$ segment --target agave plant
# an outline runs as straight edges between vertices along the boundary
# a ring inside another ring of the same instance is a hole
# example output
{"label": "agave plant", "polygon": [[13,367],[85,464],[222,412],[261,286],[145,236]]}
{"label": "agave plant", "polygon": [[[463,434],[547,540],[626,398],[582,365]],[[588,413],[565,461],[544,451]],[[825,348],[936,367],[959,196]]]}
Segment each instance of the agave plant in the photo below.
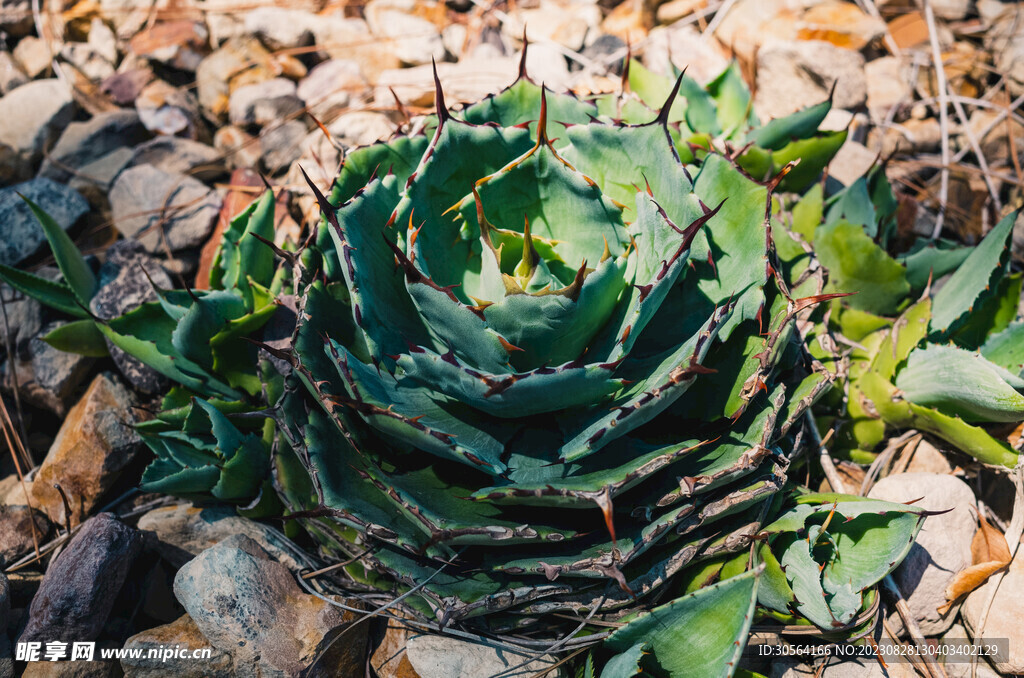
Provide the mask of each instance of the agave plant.
{"label": "agave plant", "polygon": [[[819,287],[801,298],[786,283],[773,241],[778,190],[804,191],[846,134],[816,132],[829,103],[761,126],[734,67],[704,89],[681,75],[670,82],[636,68],[628,79],[635,92],[586,100],[546,91],[524,73],[504,91],[452,114],[437,81],[437,112],[420,131],[351,152],[327,196],[311,183],[324,215],[319,229],[298,253],[272,249],[267,195],[237,218],[223,241],[210,292],[160,291],[159,301],[95,327],[108,339],[177,382],[158,418],[143,428],[157,459],[143,477],[148,489],[239,502],[277,489],[293,528],[300,523],[328,556],[348,560],[347,572],[364,583],[418,594],[404,599],[423,618],[495,632],[558,624],[552,613],[588,615],[624,623],[597,655],[606,675],[730,675],[756,612],[838,633],[861,626],[875,599],[872,588],[908,551],[924,513],[906,506],[806,494],[787,479],[808,408],[834,379],[805,322],[816,305],[833,297]],[[296,319],[290,341],[270,341],[264,326],[276,308]],[[274,449],[270,480],[260,477],[268,449]],[[678,643],[699,624],[702,642]],[[661,107],[651,106],[651,91],[665,95]]]}

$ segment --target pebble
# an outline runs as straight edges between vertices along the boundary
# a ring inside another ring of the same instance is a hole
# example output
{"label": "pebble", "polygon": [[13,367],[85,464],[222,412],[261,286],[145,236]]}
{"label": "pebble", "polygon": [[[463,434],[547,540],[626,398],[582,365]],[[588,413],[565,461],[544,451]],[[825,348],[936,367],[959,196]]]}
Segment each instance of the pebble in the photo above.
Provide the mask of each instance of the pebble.
{"label": "pebble", "polygon": [[92,44],[85,42],[67,42],[61,49],[60,56],[75,67],[89,80],[98,81],[106,79],[115,73],[115,66]]}
{"label": "pebble", "polygon": [[344,611],[315,596],[302,592],[289,569],[274,560],[253,540],[243,535],[233,535],[182,566],[174,580],[174,594],[212,647],[231,653],[238,675],[316,676],[359,675],[365,663],[366,624],[362,624],[347,633],[344,642],[331,643],[337,633],[356,619],[356,613]]}
{"label": "pebble", "polygon": [[499,674],[508,678],[526,678],[544,670],[553,678],[566,675],[562,669],[550,669],[558,659],[550,655],[542,655],[523,667],[517,666],[531,656],[515,654],[497,649],[491,646],[464,641],[446,636],[434,635],[412,635],[408,641],[405,654],[411,667],[420,678],[489,678]]}
{"label": "pebble", "polygon": [[[0,505],[0,567],[11,563],[32,550],[37,542],[33,539],[32,522],[35,522],[38,543],[44,543],[50,528],[49,521],[39,513],[23,505],[12,506]],[[0,611],[2,611],[2,600],[0,600]],[[0,614],[0,620],[4,615]],[[4,626],[0,621],[0,627]]]}
{"label": "pebble", "polygon": [[172,136],[158,136],[135,147],[128,166],[150,165],[165,172],[187,174],[195,178],[203,180],[212,179],[224,173],[225,169],[221,155],[216,148],[190,139]]}
{"label": "pebble", "polygon": [[302,150],[302,143],[307,134],[306,126],[297,120],[290,120],[281,124],[267,127],[260,136],[260,146],[262,150],[262,164],[265,170],[272,176],[287,170],[291,164],[301,156]]}
{"label": "pebble", "polygon": [[[112,186],[109,197],[115,226],[125,237],[136,239],[151,253],[164,252],[162,240],[166,240],[167,247],[173,251],[198,246],[206,240],[212,229],[221,205],[221,198],[216,192],[195,179],[182,174],[164,171],[150,165],[138,165],[122,172]],[[163,239],[157,228],[163,230]]]}
{"label": "pebble", "polygon": [[88,642],[97,638],[114,606],[115,600],[133,563],[142,550],[145,542],[143,533],[126,525],[109,513],[101,513],[87,521],[62,551],[51,562],[30,607],[27,625],[19,637],[18,642]]}
{"label": "pebble", "polygon": [[71,227],[89,209],[86,200],[73,189],[47,178],[39,178],[0,189],[0,263],[13,266],[38,251],[46,240],[41,227],[26,203],[19,197],[19,193],[34,202],[51,216],[65,230]]}
{"label": "pebble", "polygon": [[115,74],[102,82],[99,87],[100,91],[108,97],[116,104],[122,106],[132,105],[143,89],[154,77],[152,70],[148,67],[131,68]]}
{"label": "pebble", "polygon": [[372,0],[364,7],[364,15],[371,31],[383,44],[388,46],[403,63],[410,65],[422,65],[445,59],[446,50],[439,29],[428,20],[408,13],[415,9],[415,3],[408,0]]}
{"label": "pebble", "polygon": [[502,33],[515,44],[522,38],[524,27],[531,44],[546,41],[554,41],[576,52],[582,49],[589,34],[597,31],[602,19],[601,11],[596,3],[565,3],[552,0],[541,0],[539,6],[509,12],[509,19],[502,24]]}
{"label": "pebble", "polygon": [[171,623],[143,631],[127,639],[124,645],[126,649],[141,650],[140,657],[126,657],[120,661],[126,678],[165,678],[171,671],[176,678],[233,678],[238,675],[229,653],[214,649],[210,658],[201,660],[167,660],[156,657],[150,658],[146,656],[151,649],[159,650],[164,648],[178,646],[196,650],[210,646],[192,619],[186,614]]}
{"label": "pebble", "polygon": [[33,20],[30,0],[0,0],[0,31],[6,32],[13,38],[19,38],[29,33],[33,27]]}
{"label": "pebble", "polygon": [[308,565],[305,561],[301,562],[293,555],[294,549],[281,533],[266,525],[240,516],[232,508],[221,506],[195,507],[188,503],[154,509],[140,517],[138,524],[139,529],[154,532],[159,541],[157,547],[163,557],[177,569],[197,555],[233,535],[244,535],[257,543],[278,562],[282,563],[290,569],[297,570]]}
{"label": "pebble", "polygon": [[4,51],[0,51],[0,96],[5,94],[29,81],[29,79],[16,61],[12,56],[10,52]]}
{"label": "pebble", "polygon": [[318,20],[317,16],[307,11],[282,7],[267,6],[257,8],[244,12],[243,24],[245,33],[257,37],[268,49],[273,51],[300,48],[313,44],[314,39],[313,26]]}
{"label": "pebble", "polygon": [[232,125],[226,125],[217,130],[214,136],[214,147],[224,158],[228,168],[235,169],[258,168],[262,155],[262,150],[259,138],[251,135],[240,128]]}
{"label": "pebble", "polygon": [[128,110],[117,110],[98,114],[84,122],[72,122],[66,128],[40,168],[39,176],[46,177],[58,182],[67,182],[87,165],[96,161],[116,150],[135,145],[147,139],[149,135],[135,112]]}
{"label": "pebble", "polygon": [[[109,247],[98,277],[99,288],[90,302],[90,310],[101,319],[110,319],[124,314],[147,302],[157,301],[157,295],[153,288],[154,284],[162,289],[169,289],[173,287],[171,279],[156,259],[146,253],[142,245],[134,240],[119,240]],[[131,385],[145,393],[159,393],[166,385],[166,378],[108,341],[107,345],[116,366]]]}
{"label": "pebble", "polygon": [[389,44],[370,39],[370,30],[365,20],[354,18],[346,18],[336,15],[322,15],[313,26],[315,43],[330,59],[351,59],[359,63],[361,71],[370,82],[376,81],[382,72],[398,68],[401,64],[399,58]]}
{"label": "pebble", "polygon": [[559,91],[568,89],[571,84],[571,80],[568,63],[562,52],[557,46],[550,43],[540,43],[529,47],[526,60],[527,71],[535,82],[543,83],[552,90]]}
{"label": "pebble", "polygon": [[298,84],[296,93],[299,98],[307,104],[311,113],[322,122],[329,122],[360,99],[367,86],[358,63],[350,59],[330,59],[314,67]]}
{"label": "pebble", "polygon": [[915,448],[909,463],[906,468],[906,472],[910,473],[919,472],[924,472],[936,474],[949,474],[953,472],[953,468],[945,454],[928,441],[922,439]]}
{"label": "pebble", "polygon": [[[1024,673],[1024,627],[1021,623],[1021,611],[1024,606],[1024,552],[1019,550],[999,584],[998,590],[988,614],[981,634],[982,638],[1005,638],[1009,640],[1006,651],[990,658],[995,669],[1005,675],[1018,675]],[[991,577],[988,582],[968,596],[962,608],[962,617],[973,638],[977,638],[982,614],[992,591],[994,581]]]}
{"label": "pebble", "polygon": [[213,119],[223,119],[228,113],[232,79],[271,61],[271,55],[256,39],[249,37],[238,37],[230,40],[201,61],[196,70],[196,91],[200,105]]}
{"label": "pebble", "polygon": [[[447,104],[452,107],[458,102],[475,102],[490,94],[500,91],[515,80],[518,70],[518,62],[515,58],[475,58],[455,64],[451,63],[437,63],[437,71],[443,87]],[[433,106],[434,92],[432,67],[428,65],[382,72],[376,82],[374,97],[376,101],[392,101],[391,88],[403,103],[414,106]]]}
{"label": "pebble", "polygon": [[387,138],[394,132],[395,126],[388,117],[380,113],[369,111],[357,111],[340,116],[327,127],[330,134],[347,145],[354,146],[368,145],[378,140]]}
{"label": "pebble", "polygon": [[198,102],[193,94],[185,89],[173,86],[162,80],[154,80],[140,91],[135,100],[135,105],[142,124],[150,131],[156,134],[171,136],[175,135],[194,140],[209,137],[200,113]]}
{"label": "pebble", "polygon": [[44,511],[54,522],[63,525],[67,522],[63,500],[53,484],[59,484],[64,490],[70,503],[72,524],[79,524],[92,511],[132,460],[139,448],[140,440],[134,429],[133,398],[130,392],[108,372],[96,376],[79,402],[70,410],[36,476],[32,489],[33,505]]}
{"label": "pebble", "polygon": [[119,58],[119,52],[117,46],[117,40],[114,32],[100,17],[96,16],[91,19],[87,40],[88,44],[94,48],[96,52],[110,63],[116,66]]}
{"label": "pebble", "polygon": [[[10,329],[11,339],[16,353],[24,354],[27,347],[27,342],[37,335],[41,329],[44,321],[43,308],[40,302],[2,283],[0,290],[7,316],[7,323],[0,322],[0,355],[6,355],[8,343],[8,328]],[[0,498],[5,494],[0,490]]]}
{"label": "pebble", "polygon": [[643,61],[646,66],[656,72],[665,74],[674,72],[674,68],[686,68],[687,75],[703,84],[711,81],[725,70],[729,64],[729,60],[720,47],[713,41],[703,39],[702,34],[695,27],[688,25],[656,27],[648,35],[648,45],[643,54]]}
{"label": "pebble", "polygon": [[241,126],[252,125],[262,126],[269,123],[281,121],[300,112],[304,105],[302,101],[297,95],[296,83],[284,78],[274,78],[257,83],[240,87],[231,92],[229,104],[229,119],[232,124]]}
{"label": "pebble", "polygon": [[971,636],[963,625],[958,621],[951,626],[940,640],[940,644],[961,649],[949,651],[945,656],[946,661],[940,661],[946,673],[946,678],[999,678],[999,674],[983,659],[977,663],[977,675],[972,677],[972,667],[966,646],[971,643]]}
{"label": "pebble", "polygon": [[[945,589],[955,573],[972,564],[971,543],[977,528],[974,510],[975,500],[971,487],[955,476],[926,473],[906,473],[887,476],[879,481],[869,492],[869,497],[895,502],[907,502],[919,499],[914,505],[932,511],[952,510],[946,513],[927,517],[914,546],[892,575],[904,596],[924,635],[937,635],[949,628],[956,616],[958,605],[944,615],[940,615],[936,608],[945,603]],[[888,621],[901,633],[902,624],[895,612]]]}
{"label": "pebble", "polygon": [[828,171],[830,177],[835,179],[847,186],[863,176],[877,159],[877,154],[859,142],[848,139],[839,150],[829,164]]}
{"label": "pebble", "polygon": [[50,71],[53,57],[45,41],[35,36],[27,36],[18,42],[13,51],[13,56],[30,79],[34,79]]}
{"label": "pebble", "polygon": [[885,120],[891,108],[901,104],[907,104],[911,102],[912,92],[910,84],[904,73],[904,69],[901,61],[898,57],[886,56],[865,63],[865,72],[867,91],[867,106],[872,119],[877,122]]}
{"label": "pebble", "polygon": [[850,109],[863,105],[867,97],[867,85],[864,70],[864,58],[857,52],[837,47],[825,41],[775,41],[762,46],[757,57],[757,90],[754,106],[761,118],[778,118],[827,99],[834,83],[833,103],[834,107]]}
{"label": "pebble", "polygon": [[179,20],[159,21],[133,35],[130,40],[130,49],[134,54],[180,70],[194,72],[204,57],[209,51],[209,33],[204,23],[185,19]]}
{"label": "pebble", "polygon": [[1012,10],[1004,11],[993,24],[991,29],[985,34],[984,43],[986,48],[992,50],[994,66],[1000,74],[1006,77],[1006,88],[1014,98],[1024,94],[1024,33],[1020,29],[1020,23],[1024,16],[1024,10],[1014,3]]}
{"label": "pebble", "polygon": [[5,144],[14,149],[28,166],[34,167],[42,157],[43,151],[50,146],[72,119],[73,105],[69,89],[57,79],[42,79],[26,83],[0,98],[0,118],[4,123],[0,128],[0,144]]}
{"label": "pebble", "polygon": [[42,337],[67,323],[62,320],[55,320],[44,326],[37,337],[30,339],[27,345],[27,361],[20,356],[3,367],[8,386],[12,386],[11,363],[16,363],[17,378],[22,396],[30,403],[63,417],[67,413],[73,394],[86,377],[96,359],[76,354],[60,351],[44,341]]}

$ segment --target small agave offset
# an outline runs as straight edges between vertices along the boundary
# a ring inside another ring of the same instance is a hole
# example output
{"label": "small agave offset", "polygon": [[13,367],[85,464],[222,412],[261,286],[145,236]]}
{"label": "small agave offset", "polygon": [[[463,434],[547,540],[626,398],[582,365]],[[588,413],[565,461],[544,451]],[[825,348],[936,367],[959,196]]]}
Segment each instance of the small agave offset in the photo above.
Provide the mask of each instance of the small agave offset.
{"label": "small agave offset", "polygon": [[[583,99],[538,87],[524,72],[508,89],[453,114],[437,82],[437,112],[419,131],[351,152],[330,192],[311,186],[324,214],[319,228],[299,247],[273,248],[270,193],[237,218],[226,235],[208,292],[160,291],[160,300],[112,321],[83,318],[99,335],[177,382],[157,419],[142,426],[157,459],[142,479],[147,490],[234,502],[250,516],[285,515],[292,535],[299,524],[357,583],[402,593],[409,612],[442,628],[458,625],[480,633],[542,634],[579,625],[565,616],[623,623],[580,668],[588,676],[605,662],[601,675],[731,675],[755,616],[818,626],[822,633],[849,633],[869,623],[877,602],[873,586],[907,554],[925,513],[912,507],[809,492],[790,481],[808,408],[835,378],[797,325],[830,297],[819,288],[800,298],[784,282],[772,237],[776,192],[806,191],[846,136],[816,131],[830,102],[762,126],[750,108],[750,95],[733,66],[705,88],[681,74],[674,82],[630,65],[631,92]],[[60,261],[80,257],[58,234],[51,239]],[[0,275],[31,294],[36,283],[7,268]],[[67,272],[59,294],[83,295]]]}

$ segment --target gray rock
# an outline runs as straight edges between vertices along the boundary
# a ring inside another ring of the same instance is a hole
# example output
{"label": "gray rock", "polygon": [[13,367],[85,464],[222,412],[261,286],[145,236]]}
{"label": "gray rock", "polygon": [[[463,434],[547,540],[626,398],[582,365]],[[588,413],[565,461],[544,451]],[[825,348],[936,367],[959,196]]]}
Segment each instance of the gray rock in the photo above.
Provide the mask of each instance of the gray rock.
{"label": "gray rock", "polygon": [[969,651],[966,646],[972,643],[971,636],[959,621],[950,627],[940,640],[940,644],[964,649],[949,651],[944,656],[944,661],[940,658],[942,664],[948,678],[999,678],[999,674],[983,659],[978,662],[977,671],[977,676],[972,676],[972,668]]}
{"label": "gray rock", "polygon": [[66,230],[72,226],[88,209],[88,202],[73,189],[45,178],[39,178],[0,189],[0,263],[13,266],[36,252],[45,241],[42,229],[29,207],[21,198],[19,194],[33,201]]}
{"label": "gray rock", "polygon": [[256,542],[277,561],[296,571],[309,564],[296,559],[293,548],[282,534],[264,524],[239,516],[231,507],[194,507],[188,503],[174,506],[157,508],[145,514],[139,519],[138,528],[155,533],[159,541],[157,547],[164,558],[176,567],[180,567],[197,555],[234,535],[244,535]]}
{"label": "gray rock", "polygon": [[[99,272],[99,288],[90,303],[91,311],[101,318],[108,319],[122,315],[136,308],[143,303],[158,299],[152,283],[165,290],[173,287],[171,279],[156,259],[147,254],[140,243],[130,240],[120,240],[107,250],[107,258]],[[166,379],[154,370],[108,341],[108,348],[115,363],[120,371],[133,386],[146,393],[158,393],[166,384]]]}
{"label": "gray rock", "polygon": [[333,119],[362,95],[367,85],[357,61],[345,59],[330,59],[316,66],[298,83],[297,94],[309,107],[314,116],[323,121],[329,121]]}
{"label": "gray rock", "polygon": [[40,587],[30,606],[28,622],[18,642],[75,641],[91,641],[97,638],[105,623],[128,572],[144,545],[144,537],[141,532],[124,524],[111,514],[101,513],[86,522],[66,547],[50,564]]}
{"label": "gray rock", "polygon": [[432,635],[414,635],[409,638],[405,654],[416,674],[422,678],[487,678],[500,674],[509,678],[525,678],[547,669],[552,677],[565,675],[561,669],[549,670],[558,659],[550,655],[544,655],[525,665],[509,671],[532,657],[527,654],[514,654],[486,645],[459,640],[448,636]]}
{"label": "gray rock", "polygon": [[150,165],[165,172],[187,174],[201,180],[212,178],[225,172],[225,167],[220,153],[213,147],[193,140],[172,136],[159,136],[136,147],[128,166]]}
{"label": "gray rock", "polygon": [[214,136],[214,146],[223,157],[229,168],[234,169],[253,169],[258,167],[262,154],[260,139],[249,134],[240,128],[233,125],[224,125],[218,129]]}
{"label": "gray rock", "polygon": [[864,71],[865,61],[860,53],[838,47],[823,41],[799,41],[793,42],[773,41],[761,47],[757,55],[757,92],[753,106],[763,118],[777,118],[827,99],[834,83],[833,106],[837,108],[855,108],[864,104],[867,97],[867,84]]}
{"label": "gray rock", "polygon": [[86,122],[74,122],[68,125],[40,168],[39,175],[60,182],[66,182],[85,166],[98,160],[116,150],[136,145],[149,137],[136,112],[127,110],[116,110],[98,114]]}
{"label": "gray rock", "polygon": [[244,13],[244,32],[259,38],[268,49],[275,51],[310,46],[314,40],[313,26],[319,18],[313,13],[297,9],[270,6],[256,8]]}
{"label": "gray rock", "polygon": [[5,322],[0,314],[0,354],[6,355],[8,350],[8,328],[10,331],[10,341],[16,353],[25,354],[25,350],[29,341],[38,334],[42,327],[44,318],[43,307],[38,301],[4,284],[0,286],[0,293],[4,301],[4,307],[7,317]]}
{"label": "gray rock", "polygon": [[[618,36],[610,34],[602,34],[585,46],[581,53],[581,55],[593,61],[603,63],[612,55],[627,47],[626,43]],[[609,66],[610,72],[616,75],[621,75],[622,69],[621,60],[617,60]],[[569,65],[570,70],[574,72],[583,69],[583,65],[572,60]]]}
{"label": "gray rock", "polygon": [[204,59],[196,70],[196,90],[199,102],[205,112],[214,119],[221,119],[228,113],[231,78],[252,64],[268,63],[271,59],[270,53],[255,39],[234,37]]}
{"label": "gray rock", "polygon": [[[33,549],[36,542],[33,538],[31,522],[35,521],[37,542],[42,544],[49,532],[49,521],[41,514],[27,506],[10,506],[0,505],[0,566],[13,562]],[[2,607],[3,591],[0,589],[0,620],[3,620]],[[0,621],[0,627],[4,626]]]}
{"label": "gray rock", "polygon": [[912,92],[910,84],[905,74],[902,62],[897,56],[885,56],[865,63],[865,73],[867,93],[867,106],[872,118],[879,122],[886,118],[891,108],[902,103],[909,104],[912,100]]}
{"label": "gray rock", "polygon": [[282,124],[267,128],[260,138],[260,144],[262,151],[262,163],[267,172],[273,176],[285,170],[302,155],[302,145],[307,133],[306,126],[297,120],[291,120]]}
{"label": "gray rock", "polygon": [[1018,3],[1007,3],[1007,10],[1002,12],[985,35],[984,42],[986,49],[992,50],[994,64],[999,73],[1007,78],[1006,86],[1011,95],[1015,97],[1024,93],[1024,33],[1019,28],[1024,17],[1024,11]]}
{"label": "gray rock", "polygon": [[162,241],[173,251],[197,246],[205,242],[212,230],[223,200],[218,194],[195,179],[178,173],[166,172],[149,165],[140,165],[123,171],[114,183],[109,196],[115,225],[124,236],[140,241],[148,252],[164,251]]}
{"label": "gray rock", "polygon": [[60,661],[53,662],[49,661],[27,662],[22,678],[115,678],[119,675],[117,662],[110,660],[83,661],[79,660],[74,662]]}
{"label": "gray rock", "polygon": [[26,357],[4,363],[3,371],[6,383],[9,388],[13,387],[12,369],[16,370],[18,386],[22,395],[28,402],[62,416],[66,413],[75,391],[85,378],[96,359],[58,350],[42,340],[43,336],[63,325],[67,321],[53,321],[43,327],[37,336],[30,339],[26,346]]}
{"label": "gray rock", "polygon": [[0,51],[0,96],[5,94],[29,81],[25,74],[9,52],[5,51]]}
{"label": "gray rock", "polygon": [[0,144],[6,144],[16,151],[27,164],[34,166],[42,156],[43,152],[70,122],[73,114],[73,104],[69,88],[57,79],[43,79],[24,84],[0,98],[0,120],[5,121],[0,127]]}
{"label": "gray rock", "polygon": [[29,178],[30,174],[30,167],[14,149],[7,145],[0,143],[0,185],[8,185]]}
{"label": "gray rock", "polygon": [[128,147],[121,147],[81,167],[76,175],[69,180],[68,185],[81,193],[93,206],[107,207],[107,194],[116,177],[127,165],[131,158],[133,151]]}
{"label": "gray rock", "polygon": [[229,120],[234,125],[262,125],[283,120],[301,110],[304,104],[298,96],[295,83],[284,78],[275,78],[252,84],[239,87],[231,93],[229,104]]}
{"label": "gray rock", "polygon": [[[954,606],[946,615],[940,615],[936,608],[945,603],[945,589],[955,574],[972,563],[971,542],[978,526],[973,509],[975,502],[974,494],[966,483],[953,476],[928,473],[905,473],[886,477],[878,482],[869,493],[870,497],[895,502],[907,502],[919,499],[915,506],[929,510],[950,512],[928,517],[910,552],[893,574],[895,580],[925,635],[937,635],[948,629],[954,620],[959,606]],[[889,620],[899,632],[903,625],[894,613]]]}
{"label": "gray rock", "polygon": [[174,581],[174,594],[212,647],[232,654],[238,675],[313,676],[346,675],[364,665],[365,624],[346,636],[345,642],[331,643],[335,635],[354,620],[356,615],[333,606],[319,598],[302,592],[289,570],[269,557],[256,542],[243,535],[234,535],[191,560],[178,571]]}
{"label": "gray rock", "polygon": [[14,666],[12,648],[8,636],[0,632],[0,678],[14,678]]}

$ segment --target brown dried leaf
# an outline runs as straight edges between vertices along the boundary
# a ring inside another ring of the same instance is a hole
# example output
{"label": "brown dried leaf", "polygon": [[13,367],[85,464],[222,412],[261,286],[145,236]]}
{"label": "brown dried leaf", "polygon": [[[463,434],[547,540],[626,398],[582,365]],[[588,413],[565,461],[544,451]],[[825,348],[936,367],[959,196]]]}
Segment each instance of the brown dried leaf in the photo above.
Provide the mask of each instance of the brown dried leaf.
{"label": "brown dried leaf", "polygon": [[945,614],[957,600],[978,588],[993,574],[1008,566],[1011,560],[1011,554],[1004,535],[991,525],[979,513],[979,528],[972,541],[972,565],[954,575],[946,590],[946,603],[938,608],[939,614]]}

